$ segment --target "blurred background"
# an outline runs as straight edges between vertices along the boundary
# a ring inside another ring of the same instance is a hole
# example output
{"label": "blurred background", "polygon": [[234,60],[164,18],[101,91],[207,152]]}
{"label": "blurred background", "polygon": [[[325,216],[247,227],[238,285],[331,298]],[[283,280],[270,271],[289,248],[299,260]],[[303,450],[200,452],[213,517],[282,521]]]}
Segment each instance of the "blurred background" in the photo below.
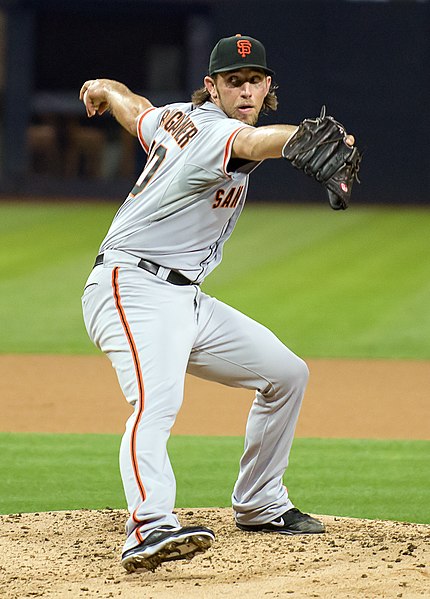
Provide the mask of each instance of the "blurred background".
{"label": "blurred background", "polygon": [[[62,198],[88,196],[120,201],[127,195],[146,158],[135,139],[124,133],[109,116],[88,120],[78,96],[82,83],[89,78],[106,77],[121,80],[134,91],[148,96],[155,105],[188,99],[193,90],[201,86],[211,49],[219,38],[240,33],[257,37],[266,45],[269,66],[276,71],[280,104],[277,114],[261,119],[261,124],[276,122],[297,123],[304,118],[318,115],[322,104],[356,136],[359,147],[365,150],[361,176],[362,184],[354,189],[354,203],[427,205],[430,199],[429,118],[430,89],[429,74],[430,3],[426,1],[300,0],[150,0],[0,0],[0,194]],[[279,161],[267,161],[252,177],[249,201],[309,202],[315,197],[314,183]]]}

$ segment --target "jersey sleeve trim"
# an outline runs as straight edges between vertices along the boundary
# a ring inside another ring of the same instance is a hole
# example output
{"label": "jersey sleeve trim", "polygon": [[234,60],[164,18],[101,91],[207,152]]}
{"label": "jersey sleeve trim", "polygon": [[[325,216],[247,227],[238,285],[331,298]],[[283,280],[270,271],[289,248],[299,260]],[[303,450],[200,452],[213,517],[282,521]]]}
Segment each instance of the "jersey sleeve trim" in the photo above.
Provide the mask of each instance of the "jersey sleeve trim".
{"label": "jersey sleeve trim", "polygon": [[228,139],[225,148],[223,162],[223,171],[227,177],[231,178],[231,176],[227,169],[227,167],[231,157],[231,153],[233,142],[235,138],[239,131],[248,127],[247,125],[238,127],[236,130],[234,130]]}
{"label": "jersey sleeve trim", "polygon": [[144,111],[140,116],[138,122],[137,128],[137,132],[138,138],[146,153],[148,153],[149,147],[146,143],[142,135],[141,130],[141,124],[144,118],[153,110],[157,107],[152,106]]}

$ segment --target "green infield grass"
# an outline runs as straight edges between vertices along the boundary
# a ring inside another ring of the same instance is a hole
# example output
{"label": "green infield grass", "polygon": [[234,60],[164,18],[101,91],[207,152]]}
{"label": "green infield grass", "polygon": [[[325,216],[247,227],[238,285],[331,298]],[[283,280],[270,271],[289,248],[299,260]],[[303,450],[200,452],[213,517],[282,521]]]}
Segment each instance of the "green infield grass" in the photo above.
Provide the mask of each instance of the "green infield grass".
{"label": "green infield grass", "polygon": [[[405,521],[430,524],[430,488],[429,441],[395,441],[332,439],[295,439],[285,482],[293,502],[303,510],[318,514]],[[118,467],[118,451],[121,437],[114,435],[78,435],[24,434],[0,433],[0,478],[3,484],[0,499],[0,513],[12,513],[79,509],[126,508]],[[243,439],[239,437],[203,437],[173,436],[169,442],[169,451],[177,479],[177,507],[226,507],[231,505],[231,495],[243,446]]]}
{"label": "green infield grass", "polygon": [[[251,204],[246,207],[230,240],[226,245],[222,264],[208,278],[202,289],[236,307],[269,327],[292,349],[304,357],[387,358],[430,359],[430,311],[428,307],[430,289],[430,209],[396,207],[352,207],[344,212],[334,212],[326,206],[272,206]],[[0,203],[0,233],[2,237],[0,252],[0,308],[1,320],[0,353],[70,353],[87,354],[96,352],[86,335],[81,316],[80,296],[85,281],[117,206],[111,203],[64,203]]]}

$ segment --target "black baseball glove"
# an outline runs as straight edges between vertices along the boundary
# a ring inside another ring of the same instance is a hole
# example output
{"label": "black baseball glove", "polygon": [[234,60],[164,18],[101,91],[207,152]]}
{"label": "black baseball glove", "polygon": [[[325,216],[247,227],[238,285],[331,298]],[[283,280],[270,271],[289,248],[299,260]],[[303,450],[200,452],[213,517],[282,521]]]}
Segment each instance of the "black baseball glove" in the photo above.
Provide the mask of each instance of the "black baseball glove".
{"label": "black baseball glove", "polygon": [[356,147],[352,147],[346,143],[346,129],[332,117],[325,114],[325,106],[323,106],[319,117],[315,119],[307,119],[301,122],[297,131],[282,149],[282,156],[291,162],[294,166],[324,185],[327,190],[330,205],[334,210],[347,209],[354,179],[359,182],[358,173],[362,156]]}

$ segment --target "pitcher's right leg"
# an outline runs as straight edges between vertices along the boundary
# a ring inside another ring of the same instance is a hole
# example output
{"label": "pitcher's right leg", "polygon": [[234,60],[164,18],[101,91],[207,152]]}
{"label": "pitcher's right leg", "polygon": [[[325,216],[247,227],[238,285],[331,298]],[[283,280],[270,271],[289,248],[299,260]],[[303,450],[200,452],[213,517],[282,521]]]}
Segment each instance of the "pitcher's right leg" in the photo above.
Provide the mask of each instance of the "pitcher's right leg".
{"label": "pitcher's right leg", "polygon": [[[174,512],[176,485],[166,447],[170,431],[182,402],[185,371],[196,329],[194,310],[194,287],[175,287],[137,268],[123,265],[109,267],[109,261],[105,263],[93,281],[99,288],[83,297],[85,323],[92,339],[109,357],[116,370],[121,387],[128,402],[135,408],[128,421],[120,449],[120,469],[130,515],[127,525],[127,537],[124,547],[124,566],[131,570],[137,567],[154,567],[163,560],[188,558],[212,543],[214,534],[203,526],[183,531]],[[162,537],[155,542],[153,536],[157,530]]]}

